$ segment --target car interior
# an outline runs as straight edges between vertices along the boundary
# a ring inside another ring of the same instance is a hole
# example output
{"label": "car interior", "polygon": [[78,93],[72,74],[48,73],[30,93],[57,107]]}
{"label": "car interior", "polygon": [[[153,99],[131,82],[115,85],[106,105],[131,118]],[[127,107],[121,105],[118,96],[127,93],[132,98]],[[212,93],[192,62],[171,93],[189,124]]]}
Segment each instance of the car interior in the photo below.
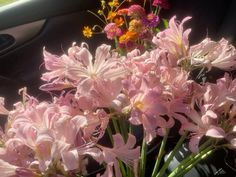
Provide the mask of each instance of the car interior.
{"label": "car interior", "polygon": [[[27,87],[27,92],[41,100],[52,96],[39,90],[39,86],[44,82],[40,80],[41,74],[44,70],[43,63],[43,51],[44,46],[50,52],[54,54],[60,55],[67,52],[68,47],[75,41],[79,46],[81,42],[86,42],[93,53],[98,45],[108,41],[103,34],[99,34],[90,39],[86,39],[82,34],[83,27],[89,25],[91,26],[99,22],[92,14],[87,12],[87,10],[95,11],[100,4],[100,0],[19,0],[15,2],[1,7],[0,8],[0,96],[5,98],[5,103],[6,107],[10,107],[22,97],[15,91],[23,87]],[[192,20],[187,25],[193,29],[190,36],[190,40],[192,44],[199,42],[206,36],[218,41],[222,36],[229,40],[236,46],[236,0],[230,0],[169,0],[170,4],[170,9],[161,11],[161,17],[168,19],[175,14],[180,21],[186,16],[192,16]],[[221,159],[227,158],[224,152],[219,152],[218,157],[211,159],[210,164],[214,161],[219,161],[218,167],[221,167]],[[230,174],[236,174],[236,172],[229,167],[226,167]],[[216,173],[216,176],[228,176],[230,175]],[[5,121],[1,119],[1,126]],[[194,177],[190,172],[190,176]]]}

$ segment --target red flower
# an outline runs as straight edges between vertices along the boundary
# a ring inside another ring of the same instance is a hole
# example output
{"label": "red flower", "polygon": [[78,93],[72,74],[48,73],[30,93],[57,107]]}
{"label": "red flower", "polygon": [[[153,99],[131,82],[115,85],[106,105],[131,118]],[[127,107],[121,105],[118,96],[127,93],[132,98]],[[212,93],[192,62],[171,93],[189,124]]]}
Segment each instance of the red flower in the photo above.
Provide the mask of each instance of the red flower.
{"label": "red flower", "polygon": [[161,8],[168,9],[170,8],[170,5],[168,1],[166,0],[154,0],[152,5],[155,6],[160,6]]}

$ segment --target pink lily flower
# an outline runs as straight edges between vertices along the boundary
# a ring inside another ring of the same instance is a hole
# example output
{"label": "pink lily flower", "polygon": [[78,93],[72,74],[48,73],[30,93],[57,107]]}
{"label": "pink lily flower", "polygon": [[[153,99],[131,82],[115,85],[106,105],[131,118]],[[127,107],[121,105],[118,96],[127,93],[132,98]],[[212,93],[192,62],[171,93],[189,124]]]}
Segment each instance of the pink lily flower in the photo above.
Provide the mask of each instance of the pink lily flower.
{"label": "pink lily flower", "polygon": [[[72,87],[72,82],[69,82],[68,77],[68,67],[77,64],[76,60],[73,60],[66,55],[62,55],[61,57],[57,57],[57,56],[51,54],[44,49],[43,54],[44,52],[44,57],[45,65],[46,69],[50,71],[45,73],[44,73],[41,78],[41,79],[47,81],[47,82],[51,82],[55,85],[51,85],[46,87],[44,86],[42,86],[43,91],[44,90],[48,87],[51,89],[51,90],[54,88],[52,86],[57,86],[58,88],[58,83],[62,84],[61,85],[60,88],[62,88]],[[64,84],[64,87],[63,86]]]}
{"label": "pink lily flower", "polygon": [[0,173],[2,177],[9,177],[16,176],[16,169],[19,167],[10,164],[0,159]]}
{"label": "pink lily flower", "polygon": [[224,38],[217,42],[210,40],[212,39],[207,38],[203,40],[203,41],[196,45],[191,47],[190,50],[191,64],[195,66],[199,66],[208,68],[209,71],[213,67],[220,68],[220,69],[228,71],[236,69],[236,52],[235,48],[231,45],[228,44],[230,43],[226,40]]}
{"label": "pink lily flower", "polygon": [[206,112],[201,115],[194,110],[193,109],[189,115],[189,118],[194,122],[192,123],[188,123],[185,125],[185,130],[187,130],[191,132],[193,132],[193,134],[190,139],[189,146],[190,150],[195,153],[197,153],[199,144],[200,141],[203,136],[208,136],[210,137],[222,139],[223,138],[226,136],[225,132],[222,128],[217,125],[218,116],[211,110],[206,111]]}
{"label": "pink lily flower", "polygon": [[141,86],[131,98],[130,100],[131,104],[130,106],[131,108],[131,116],[129,120],[132,124],[137,125],[138,125],[142,124],[144,128],[146,136],[145,138],[147,142],[149,142],[154,138],[157,136],[157,131],[156,131],[158,127],[165,128],[173,126],[173,119],[169,119],[167,122],[162,116],[167,114],[167,109],[162,99],[162,91],[159,87],[153,88],[149,88],[145,80],[143,80]]}
{"label": "pink lily flower", "polygon": [[0,173],[1,177],[38,177],[40,176],[29,169],[19,167],[11,164],[0,159]]}
{"label": "pink lily flower", "polygon": [[[110,51],[110,46],[104,44],[97,48],[94,63],[92,60],[92,56],[86,48],[81,49],[77,54],[78,60],[81,61],[81,65],[75,65],[69,69],[70,78],[74,80],[79,80],[76,96],[80,103],[84,101],[87,102],[88,105],[92,105],[96,107],[106,107],[110,105],[112,101],[118,96],[121,90],[121,80],[126,77],[127,73],[126,69],[123,65],[118,59],[111,56]],[[88,106],[86,108],[90,107],[92,106]]]}
{"label": "pink lily flower", "polygon": [[121,160],[126,164],[130,166],[134,171],[136,175],[137,173],[137,168],[136,164],[138,161],[140,153],[140,147],[135,147],[137,148],[133,149],[136,143],[136,140],[134,136],[130,134],[128,135],[128,139],[126,143],[124,141],[121,135],[119,134],[115,134],[114,136],[113,134],[114,146],[113,148],[109,148],[101,146],[99,146],[102,150],[104,160],[107,164],[107,168],[108,167],[105,173],[104,177],[108,174],[113,174],[111,171],[111,167],[114,167],[116,177],[121,177],[121,172],[120,172],[118,163],[117,158]]}
{"label": "pink lily flower", "polygon": [[229,108],[232,104],[236,103],[236,79],[232,80],[229,76],[228,74],[225,74],[223,78],[218,79],[216,84],[206,83],[205,88],[206,91],[203,98],[204,98],[205,108],[206,109],[210,107],[214,109],[220,113],[225,110],[228,110]]}
{"label": "pink lily flower", "polygon": [[191,29],[188,29],[184,31],[183,27],[184,23],[190,19],[192,18],[190,17],[188,17],[184,18],[180,24],[177,24],[176,20],[176,16],[175,16],[171,18],[169,22],[169,28],[168,28],[161,32],[157,33],[157,35],[152,39],[153,43],[157,45],[157,47],[168,52],[168,57],[174,67],[177,66],[177,60],[178,60],[187,56],[189,47],[189,44],[188,37],[191,31]]}

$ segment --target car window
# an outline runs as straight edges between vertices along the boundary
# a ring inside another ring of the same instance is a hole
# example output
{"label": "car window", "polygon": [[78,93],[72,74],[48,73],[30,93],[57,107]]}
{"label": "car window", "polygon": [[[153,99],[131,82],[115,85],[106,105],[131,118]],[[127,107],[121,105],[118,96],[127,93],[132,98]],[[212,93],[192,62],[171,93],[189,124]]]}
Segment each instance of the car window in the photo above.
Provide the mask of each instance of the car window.
{"label": "car window", "polygon": [[4,6],[11,3],[18,1],[16,0],[0,0],[0,7]]}

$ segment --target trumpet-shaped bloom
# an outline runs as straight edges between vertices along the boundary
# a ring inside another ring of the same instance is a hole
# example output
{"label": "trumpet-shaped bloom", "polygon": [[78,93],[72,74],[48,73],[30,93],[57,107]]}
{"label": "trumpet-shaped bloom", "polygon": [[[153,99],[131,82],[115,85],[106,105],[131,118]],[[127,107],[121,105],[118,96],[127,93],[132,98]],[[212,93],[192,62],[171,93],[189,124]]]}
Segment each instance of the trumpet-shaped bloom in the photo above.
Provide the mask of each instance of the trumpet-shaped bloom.
{"label": "trumpet-shaped bloom", "polygon": [[206,38],[200,43],[196,45],[191,47],[190,50],[191,64],[195,66],[198,66],[207,67],[209,71],[212,67],[220,68],[220,69],[228,71],[233,70],[236,68],[236,52],[235,48],[231,45],[228,44],[230,43],[226,40],[224,38],[217,42],[213,41],[208,38]]}
{"label": "trumpet-shaped bloom", "polygon": [[70,68],[70,77],[75,80],[81,79],[79,83],[78,83],[76,96],[80,100],[90,103],[89,105],[96,106],[107,106],[117,97],[121,90],[121,80],[127,75],[127,71],[123,65],[118,59],[111,56],[110,51],[110,46],[104,44],[98,48],[97,47],[94,63],[92,56],[86,48],[79,50],[77,56],[79,60],[81,60],[82,65],[76,65]]}
{"label": "trumpet-shaped bloom", "polygon": [[110,174],[114,172],[111,172],[111,167],[113,166],[115,170],[115,173],[114,173],[116,177],[121,177],[121,172],[120,172],[117,159],[118,159],[122,161],[130,167],[133,168],[135,174],[137,174],[137,169],[135,169],[137,164],[140,153],[140,148],[138,147],[137,146],[134,150],[135,143],[136,145],[136,140],[134,136],[130,134],[128,135],[128,139],[126,143],[124,141],[121,135],[119,134],[115,134],[114,136],[113,134],[114,146],[113,148],[101,147],[103,155],[104,160],[107,164],[107,172],[106,170],[105,174]]}
{"label": "trumpet-shaped bloom", "polygon": [[176,21],[176,16],[175,16],[171,18],[169,22],[169,28],[168,28],[163,31],[158,33],[152,40],[155,45],[159,48],[167,51],[169,59],[172,61],[172,65],[175,66],[177,65],[177,60],[187,56],[189,47],[189,43],[188,38],[189,34],[191,31],[191,29],[184,30],[183,26],[185,22],[192,18],[191,17],[187,17],[183,19],[181,23],[179,25]]}
{"label": "trumpet-shaped bloom", "polygon": [[212,107],[220,113],[221,113],[222,110],[226,109],[226,110],[230,108],[230,106],[236,102],[236,79],[232,80],[228,74],[225,74],[225,76],[217,80],[216,84],[208,83],[205,86],[205,94],[203,95],[204,101],[204,102],[206,105],[204,108],[206,109],[210,107]]}
{"label": "trumpet-shaped bloom", "polygon": [[193,122],[194,123],[188,123],[183,126],[185,126],[185,130],[188,130],[192,132],[192,135],[190,139],[189,146],[189,147],[191,151],[196,153],[199,149],[198,150],[199,143],[202,137],[205,136],[222,139],[223,138],[226,136],[225,132],[218,124],[218,122],[219,118],[217,114],[211,110],[205,111],[207,112],[198,113],[194,110],[188,115]]}
{"label": "trumpet-shaped bloom", "polygon": [[0,159],[0,173],[2,177],[11,177],[16,175],[16,172],[17,166],[12,165]]}
{"label": "trumpet-shaped bloom", "polygon": [[59,80],[63,80],[68,78],[68,66],[74,66],[76,62],[66,55],[63,55],[60,57],[55,56],[48,52],[44,49],[43,53],[44,55],[45,66],[47,70],[48,70],[51,72],[47,72],[42,75],[42,80],[48,81],[48,82],[53,80],[54,79],[58,78]]}
{"label": "trumpet-shaped bloom", "polygon": [[[54,103],[42,102],[38,102],[35,98],[29,97],[26,99],[23,107],[19,106],[18,105],[17,110],[8,112],[11,119],[8,125],[2,140],[6,146],[0,149],[0,157],[8,163],[23,168],[33,168],[39,171],[44,172],[50,169],[53,163],[57,163],[61,168],[66,171],[77,170],[83,174],[85,171],[86,159],[84,158],[85,154],[91,154],[93,150],[92,145],[102,137],[105,131],[108,121],[106,113],[101,110],[97,110],[96,112],[90,113],[89,112],[85,114],[77,110],[77,111],[67,108],[73,106],[70,95],[70,93],[63,98],[54,99]],[[89,147],[88,144],[92,144]]]}
{"label": "trumpet-shaped bloom", "polygon": [[[207,83],[201,88],[204,90],[200,96],[196,97],[194,101],[194,105],[198,107],[199,111],[196,111],[194,107],[187,115],[190,119],[190,122],[184,122],[182,126],[183,129],[192,132],[192,135],[190,141],[190,150],[194,152],[198,152],[198,145],[200,141],[203,136],[207,136],[215,138],[227,138],[227,134],[229,127],[232,127],[232,122],[221,116],[226,114],[227,111],[231,109],[231,107],[236,101],[235,97],[236,93],[235,80],[231,81],[227,74],[222,78],[217,80],[217,84],[211,83]],[[228,124],[225,130],[224,123]]]}
{"label": "trumpet-shaped bloom", "polygon": [[9,162],[6,162],[0,159],[0,173],[1,177],[39,177],[39,175],[28,169],[19,167],[8,163]]}
{"label": "trumpet-shaped bloom", "polygon": [[144,128],[147,142],[149,142],[158,135],[163,135],[164,132],[162,130],[165,128],[170,128],[174,125],[174,121],[173,117],[180,119],[180,115],[176,113],[188,113],[188,107],[191,102],[187,100],[187,98],[191,100],[192,91],[191,86],[193,81],[188,81],[189,74],[179,68],[171,68],[168,64],[164,65],[159,61],[158,62],[160,56],[156,56],[152,53],[147,52],[142,55],[140,55],[138,50],[131,51],[133,52],[128,53],[126,62],[128,66],[133,72],[132,77],[124,83],[124,88],[129,96],[130,100],[130,104],[129,109],[131,109],[131,113],[130,122],[133,124],[142,124]]}
{"label": "trumpet-shaped bloom", "polygon": [[77,51],[76,50],[76,55],[77,59],[79,62],[79,64],[73,66],[69,66],[68,70],[69,72],[69,78],[75,80],[80,80],[82,81],[77,84],[82,84],[79,86],[83,87],[83,84],[85,84],[90,81],[96,81],[105,80],[109,80],[113,81],[121,78],[125,76],[126,72],[125,68],[122,65],[119,61],[118,58],[111,56],[110,51],[110,46],[104,44],[97,48],[95,56],[95,60],[93,62],[93,58],[89,51],[84,47]]}
{"label": "trumpet-shaped bloom", "polygon": [[48,81],[49,83],[43,85],[40,89],[46,90],[50,90],[66,88],[71,87],[77,87],[76,97],[80,103],[81,109],[88,109],[93,107],[106,106],[112,103],[112,101],[117,97],[121,90],[121,80],[126,77],[127,71],[124,66],[117,57],[111,55],[110,50],[110,46],[104,44],[97,48],[94,61],[91,54],[86,47],[82,43],[82,46],[80,47],[73,45],[68,51],[68,56],[64,55],[59,58],[54,56],[50,54],[45,51],[45,66],[50,72],[44,73],[42,79]]}
{"label": "trumpet-shaped bloom", "polygon": [[163,117],[160,116],[168,114],[167,113],[167,109],[162,99],[162,91],[159,87],[153,88],[148,88],[145,82],[146,81],[142,81],[142,85],[141,85],[140,89],[136,90],[134,94],[131,98],[130,100],[131,104],[131,115],[130,119],[129,119],[132,124],[138,125],[142,124],[144,128],[146,136],[146,141],[149,142],[154,138],[157,136],[157,131],[158,127],[165,128],[173,126],[173,119],[169,119],[167,122]]}

